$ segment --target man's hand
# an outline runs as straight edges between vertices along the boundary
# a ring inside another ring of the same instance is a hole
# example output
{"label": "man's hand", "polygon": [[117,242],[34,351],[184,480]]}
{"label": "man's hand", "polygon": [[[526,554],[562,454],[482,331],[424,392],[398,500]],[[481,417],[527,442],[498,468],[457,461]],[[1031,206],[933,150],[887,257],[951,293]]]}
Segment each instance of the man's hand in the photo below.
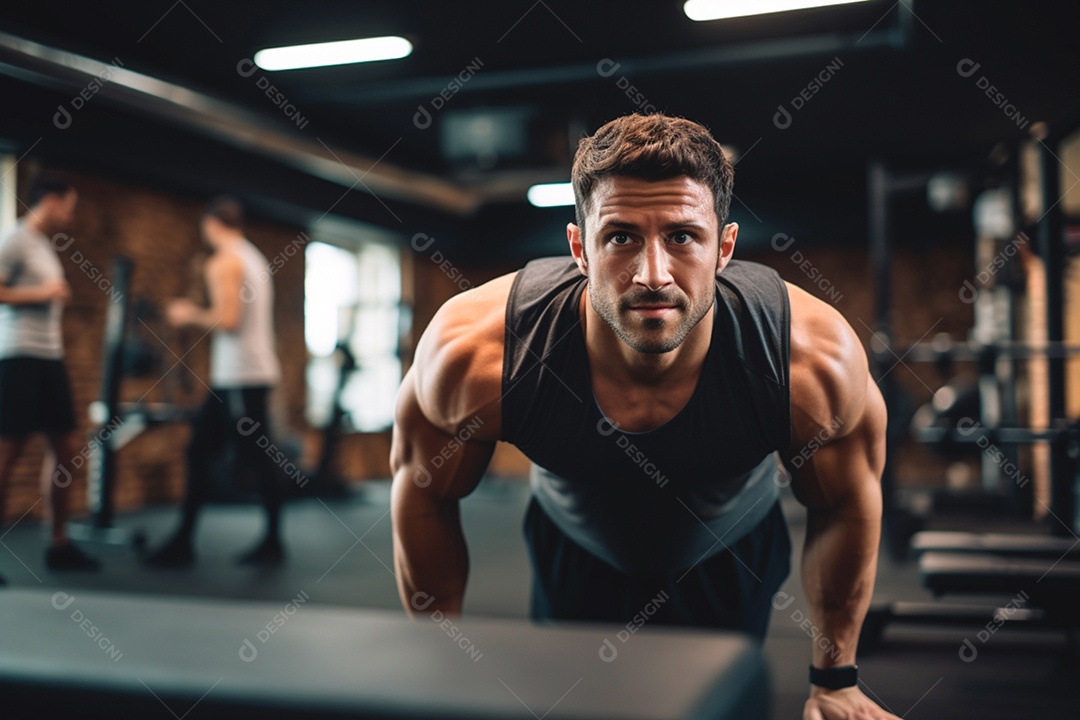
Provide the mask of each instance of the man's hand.
{"label": "man's hand", "polygon": [[195,324],[197,319],[201,313],[201,309],[190,300],[185,298],[171,300],[166,308],[166,318],[169,324],[173,327],[183,327]]}
{"label": "man's hand", "polygon": [[66,281],[62,279],[56,279],[43,282],[37,286],[37,290],[39,302],[46,303],[54,300],[58,300],[65,303],[70,299],[71,295],[70,287]]}
{"label": "man's hand", "polygon": [[900,720],[898,717],[882,709],[862,692],[857,686],[834,690],[817,687],[811,688],[811,696],[804,705],[803,720]]}

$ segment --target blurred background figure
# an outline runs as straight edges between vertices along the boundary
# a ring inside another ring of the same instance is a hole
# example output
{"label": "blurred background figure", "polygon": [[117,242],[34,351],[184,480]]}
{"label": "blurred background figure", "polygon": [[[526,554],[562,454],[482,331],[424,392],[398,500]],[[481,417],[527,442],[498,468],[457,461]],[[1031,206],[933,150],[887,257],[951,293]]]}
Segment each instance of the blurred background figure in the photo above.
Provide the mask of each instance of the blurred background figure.
{"label": "blurred background figure", "polygon": [[56,248],[70,246],[70,237],[63,232],[72,228],[78,193],[68,181],[58,176],[41,175],[30,184],[27,198],[28,212],[14,230],[0,241],[0,520],[3,516],[8,479],[31,434],[42,433],[48,442],[41,474],[41,492],[47,503],[51,542],[46,552],[46,566],[51,570],[99,570],[99,562],[80,551],[67,537],[66,525],[71,474],[67,467],[79,444],[72,394],[65,366],[61,321],[63,309],[71,294]]}
{"label": "blurred background figure", "polygon": [[146,558],[147,565],[162,567],[187,567],[194,563],[193,539],[198,513],[207,499],[213,459],[228,441],[235,442],[238,462],[254,470],[258,477],[266,511],[266,535],[258,545],[239,559],[244,564],[274,565],[284,561],[284,552],[280,537],[280,513],[283,493],[281,468],[261,449],[270,445],[267,412],[268,395],[280,379],[280,367],[275,351],[273,320],[273,286],[266,257],[243,235],[243,209],[237,200],[222,196],[210,202],[201,220],[201,234],[213,253],[204,268],[211,306],[203,309],[187,299],[174,299],[167,308],[168,323],[176,328],[194,327],[211,336],[209,391],[192,424],[192,435],[187,452],[187,488],[179,527],[165,544]]}

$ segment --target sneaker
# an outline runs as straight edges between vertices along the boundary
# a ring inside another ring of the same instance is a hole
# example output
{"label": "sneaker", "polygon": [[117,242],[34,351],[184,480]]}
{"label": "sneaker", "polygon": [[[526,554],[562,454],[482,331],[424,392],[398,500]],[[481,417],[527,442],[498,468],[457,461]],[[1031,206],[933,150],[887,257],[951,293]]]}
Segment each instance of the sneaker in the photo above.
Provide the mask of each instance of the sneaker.
{"label": "sneaker", "polygon": [[98,560],[85,554],[69,541],[61,545],[55,545],[48,548],[46,552],[46,565],[49,570],[56,571],[97,571],[101,569],[101,565]]}
{"label": "sneaker", "polygon": [[157,550],[143,557],[142,561],[145,565],[159,568],[178,569],[191,567],[194,563],[195,559],[192,545],[190,540],[175,536]]}
{"label": "sneaker", "polygon": [[285,553],[281,542],[276,538],[267,538],[252,550],[240,556],[237,561],[240,565],[263,566],[278,566],[284,562]]}

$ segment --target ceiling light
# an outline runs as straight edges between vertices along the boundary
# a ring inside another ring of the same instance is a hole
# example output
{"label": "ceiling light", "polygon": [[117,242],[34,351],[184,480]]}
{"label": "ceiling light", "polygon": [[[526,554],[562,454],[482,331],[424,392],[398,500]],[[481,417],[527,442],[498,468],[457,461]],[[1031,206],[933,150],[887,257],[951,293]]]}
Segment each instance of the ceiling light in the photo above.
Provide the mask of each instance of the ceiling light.
{"label": "ceiling light", "polygon": [[562,183],[548,183],[534,185],[527,190],[527,198],[534,207],[547,207],[570,206],[575,204],[573,189],[570,182]]}
{"label": "ceiling light", "polygon": [[796,10],[867,1],[865,0],[687,0],[684,5],[684,12],[691,19],[697,21],[705,21]]}
{"label": "ceiling light", "polygon": [[411,54],[413,46],[406,38],[395,36],[377,37],[263,49],[254,54],[254,63],[264,70],[276,71],[398,59]]}

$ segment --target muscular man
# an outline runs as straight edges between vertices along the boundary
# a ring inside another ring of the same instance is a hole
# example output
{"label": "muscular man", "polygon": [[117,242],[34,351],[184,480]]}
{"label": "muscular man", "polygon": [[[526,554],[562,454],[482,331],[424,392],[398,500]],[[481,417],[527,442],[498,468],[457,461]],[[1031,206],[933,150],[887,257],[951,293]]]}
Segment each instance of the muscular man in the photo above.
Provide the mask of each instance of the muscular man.
{"label": "muscular man", "polygon": [[173,568],[190,566],[194,561],[193,538],[197,516],[208,494],[212,463],[227,441],[234,441],[239,461],[256,472],[260,481],[266,513],[266,535],[256,547],[239,559],[242,564],[274,565],[284,561],[284,552],[280,537],[283,472],[262,449],[271,443],[266,403],[270,391],[281,379],[273,328],[273,288],[265,256],[243,235],[243,211],[238,201],[223,196],[212,201],[201,219],[201,233],[214,253],[204,267],[211,307],[203,309],[186,299],[174,300],[167,309],[167,319],[174,327],[192,327],[211,335],[210,390],[192,425],[192,436],[187,451],[187,489],[180,526],[169,541],[145,559],[150,566]]}
{"label": "muscular man", "polygon": [[[52,539],[46,554],[46,566],[52,570],[99,570],[98,561],[85,555],[68,540],[66,530],[70,476],[65,468],[80,446],[70,386],[63,360],[62,309],[71,294],[53,240],[73,225],[78,193],[69,182],[56,176],[41,175],[31,183],[27,197],[28,212],[13,231],[0,241],[0,522],[4,516],[4,503],[8,480],[29,436],[41,432],[48,441],[41,476],[42,493],[46,498]],[[62,235],[65,247],[70,244],[68,236]]]}
{"label": "muscular man", "polygon": [[778,502],[777,452],[786,459],[796,494],[809,510],[801,573],[813,621],[835,650],[813,645],[814,682],[805,709],[806,718],[889,717],[861,692],[853,676],[857,638],[873,590],[880,530],[880,474],[884,460],[885,409],[858,338],[840,314],[762,266],[732,259],[739,226],[727,221],[734,169],[708,131],[694,122],[657,115],[633,115],[612,121],[580,142],[572,169],[577,222],[567,227],[571,258],[544,259],[450,299],[437,313],[421,339],[399,395],[392,451],[395,561],[401,598],[408,612],[460,613],[469,563],[457,506],[483,475],[497,439],[515,443],[532,461],[532,496],[524,525],[533,568],[532,617],[625,623],[656,597],[651,623],[740,629],[763,638],[774,594],[788,573],[790,543]]}

